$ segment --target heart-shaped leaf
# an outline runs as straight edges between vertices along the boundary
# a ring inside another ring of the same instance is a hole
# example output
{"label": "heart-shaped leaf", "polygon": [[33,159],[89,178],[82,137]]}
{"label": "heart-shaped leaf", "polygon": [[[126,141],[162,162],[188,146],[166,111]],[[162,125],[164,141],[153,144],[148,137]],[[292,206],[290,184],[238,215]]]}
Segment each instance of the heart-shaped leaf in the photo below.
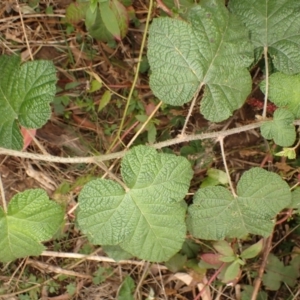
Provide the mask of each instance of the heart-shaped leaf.
{"label": "heart-shaped leaf", "polygon": [[126,154],[122,162],[122,176],[127,187],[125,189],[119,184],[110,180],[98,179],[92,181],[85,185],[79,196],[79,208],[77,221],[80,228],[88,237],[91,243],[105,245],[119,245],[126,251],[142,259],[153,261],[160,261],[167,260],[175,254],[181,247],[184,241],[186,230],[185,220],[186,206],[182,200],[187,192],[192,175],[192,170],[190,164],[185,158],[167,154],[159,154],[152,148],[139,145]]}
{"label": "heart-shaped leaf", "polygon": [[248,39],[248,33],[237,17],[230,14],[221,1],[215,0],[211,1],[201,1],[201,5],[196,6],[189,11],[188,22],[177,19],[159,18],[154,20],[149,31],[148,58],[151,69],[150,85],[155,95],[167,104],[176,105],[182,105],[190,101],[199,88],[205,85],[203,98],[201,102],[201,112],[207,120],[217,122],[227,119],[235,109],[240,108],[244,102],[251,89],[251,78],[246,68],[253,60],[252,46]]}
{"label": "heart-shaped leaf", "polygon": [[291,193],[288,184],[278,175],[259,168],[254,168],[245,172],[238,183],[237,190],[238,197],[234,198],[232,194],[224,187],[208,187],[198,190],[194,196],[194,203],[189,207],[187,220],[188,228],[192,235],[197,238],[213,240],[220,240],[226,237],[235,237],[240,238],[250,233],[264,236],[268,236],[271,232],[274,224],[272,220],[283,208],[288,207],[291,201]]}
{"label": "heart-shaped leaf", "polygon": [[295,142],[296,136],[295,126],[293,124],[294,119],[294,115],[288,110],[283,108],[280,108],[275,111],[273,118],[274,117],[273,121],[263,123],[260,128],[262,136],[267,139],[274,139],[274,142],[280,146],[286,147],[291,146]]}
{"label": "heart-shaped leaf", "polygon": [[64,212],[61,206],[54,202],[50,201],[45,191],[40,189],[35,189],[33,190],[27,190],[14,196],[9,203],[7,212],[6,214],[0,206],[0,261],[6,262],[14,260],[14,259],[31,255],[38,255],[44,250],[44,246],[39,242],[48,240],[54,235],[62,224],[63,224]]}
{"label": "heart-shaped leaf", "polygon": [[276,69],[287,74],[295,74],[300,72],[300,58],[299,54],[300,48],[300,33],[299,29],[300,23],[300,2],[297,0],[270,0],[266,1],[256,0],[249,0],[245,1],[235,0],[231,0],[229,3],[229,7],[232,12],[237,15],[250,31],[251,40],[257,53],[257,57],[261,56],[265,46],[270,55],[273,63]]}
{"label": "heart-shaped leaf", "polygon": [[49,103],[53,100],[56,90],[56,72],[53,63],[49,61],[34,61],[25,63],[21,65],[20,57],[16,56],[10,56],[2,55],[0,58],[0,111],[1,118],[0,123],[0,146],[11,149],[21,150],[23,147],[23,138],[20,131],[20,125],[26,128],[33,129],[39,128],[43,126],[51,116],[51,111]]}

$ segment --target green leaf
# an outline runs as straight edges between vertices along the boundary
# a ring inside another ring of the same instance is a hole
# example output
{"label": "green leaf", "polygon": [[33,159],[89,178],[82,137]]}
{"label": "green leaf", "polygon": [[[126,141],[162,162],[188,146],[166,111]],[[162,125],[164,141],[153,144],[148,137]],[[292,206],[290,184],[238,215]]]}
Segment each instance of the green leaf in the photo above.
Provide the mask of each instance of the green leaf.
{"label": "green leaf", "polygon": [[134,300],[134,295],[133,295],[135,287],[135,283],[133,279],[129,276],[125,276],[125,277],[119,292],[117,300]]}
{"label": "green leaf", "polygon": [[234,198],[230,192],[224,187],[208,187],[198,190],[194,196],[194,203],[189,207],[187,220],[188,228],[192,235],[197,238],[213,240],[219,240],[223,239],[227,236],[241,238],[249,233],[267,236],[271,233],[274,224],[271,219],[275,217],[281,210],[289,205],[291,201],[291,193],[288,184],[277,174],[258,168],[253,168],[243,174],[237,186],[237,191],[238,197]]}
{"label": "green leaf", "polygon": [[111,98],[111,96],[112,96],[110,91],[108,90],[106,90],[102,96],[100,100],[100,105],[99,103],[98,112],[99,112],[110,102]]}
{"label": "green leaf", "polygon": [[266,272],[263,276],[262,281],[263,279],[263,284],[270,290],[277,290],[279,289],[281,284],[284,267],[283,263],[274,255],[273,254],[269,254],[267,261]]}
{"label": "green leaf", "polygon": [[[254,288],[253,286],[245,285],[243,285],[243,290],[241,294],[242,297],[241,300],[251,300]],[[264,291],[259,291],[257,295],[257,296],[256,300],[268,300],[268,296],[266,292]]]}
{"label": "green leaf", "polygon": [[101,1],[99,8],[93,12],[90,7],[87,10],[85,23],[88,30],[91,36],[101,41],[106,42],[111,42],[115,39],[119,40],[127,35],[128,29],[128,14],[126,9],[120,2],[115,0],[109,1]]}
{"label": "green leaf", "polygon": [[118,40],[120,40],[121,39],[120,34],[120,30],[116,16],[112,10],[109,2],[102,2],[99,4],[100,14],[104,25],[109,32]]}
{"label": "green leaf", "polygon": [[[299,100],[300,90],[300,74],[294,75],[287,75],[279,72],[272,74],[269,78],[269,92],[268,97],[276,106],[281,107],[287,108],[289,111],[293,113],[296,118],[300,118],[300,104]],[[260,86],[262,91],[265,93],[266,89],[266,81],[264,80]]]}
{"label": "green leaf", "polygon": [[5,262],[11,261],[18,258],[33,255],[38,255],[44,250],[44,246],[39,242],[48,240],[55,234],[63,223],[64,213],[63,209],[59,205],[52,201],[50,201],[45,191],[40,189],[30,189],[14,196],[9,203],[7,212],[6,214],[0,206],[0,261]]}
{"label": "green leaf", "polygon": [[231,246],[228,242],[224,240],[221,240],[219,241],[213,243],[214,250],[215,248],[217,252],[223,256],[235,256],[235,254]]}
{"label": "green leaf", "polygon": [[103,250],[108,256],[116,261],[125,260],[129,259],[133,256],[132,255],[124,250],[118,245],[111,246],[109,245],[102,245],[102,248]]}
{"label": "green leaf", "polygon": [[168,259],[180,250],[186,234],[185,218],[186,206],[182,200],[187,192],[192,175],[192,170],[190,164],[185,158],[163,153],[159,154],[152,148],[144,146],[138,146],[129,151],[122,160],[121,171],[126,186],[126,190],[120,185],[110,180],[98,179],[92,181],[85,185],[79,196],[78,226],[88,237],[91,242],[95,244],[114,245],[118,244],[126,251],[139,258],[151,261],[163,261]]}
{"label": "green leaf", "polygon": [[166,262],[165,263],[166,266],[171,272],[176,273],[176,272],[184,270],[184,266],[187,261],[187,257],[186,256],[179,253],[177,253],[173,256]]}
{"label": "green leaf", "polygon": [[220,185],[218,184],[224,185],[228,184],[228,179],[227,175],[224,171],[212,168],[209,168],[207,172],[207,177],[203,180],[201,184],[201,188],[203,188],[207,186],[211,186]]}
{"label": "green leaf", "polygon": [[228,263],[228,262],[232,262],[236,260],[236,256],[221,256],[219,259],[220,261]]}
{"label": "green leaf", "polygon": [[[95,80],[92,80],[90,88],[88,92],[91,93],[96,92],[94,91],[98,91],[100,90],[102,86],[102,82],[97,81],[99,80],[93,79]],[[98,111],[99,113],[99,110]]]}
{"label": "green leaf", "polygon": [[295,159],[296,157],[296,152],[295,148],[283,148],[283,150],[275,154],[275,156],[283,156],[288,158],[289,159]]}
{"label": "green leaf", "polygon": [[65,22],[76,24],[83,20],[86,14],[87,9],[89,4],[87,3],[72,3],[67,7],[66,11]]}
{"label": "green leaf", "polygon": [[292,193],[292,201],[290,205],[288,206],[291,208],[298,209],[298,213],[300,213],[300,188],[296,188]]}
{"label": "green leaf", "polygon": [[300,46],[300,33],[299,29],[300,23],[300,2],[297,0],[269,0],[267,1],[253,0],[242,1],[238,0],[231,0],[229,3],[229,7],[231,11],[240,17],[250,31],[251,40],[256,50],[261,54],[263,53],[263,48],[267,47],[269,53],[272,59],[274,65],[278,70],[287,74],[295,74],[300,72],[300,58],[299,54]]}
{"label": "green leaf", "polygon": [[195,258],[198,254],[200,250],[201,246],[192,240],[188,239],[186,239],[182,247],[181,252],[182,254],[186,255],[188,259],[193,258]]}
{"label": "green leaf", "polygon": [[234,280],[239,274],[240,270],[240,266],[238,262],[236,261],[235,261],[229,265],[226,269],[224,273],[224,276],[222,281],[227,283]]}
{"label": "green leaf", "polygon": [[152,73],[150,77],[150,86],[155,95],[167,104],[176,105],[182,105],[190,101],[199,88],[205,85],[204,94],[201,103],[201,112],[207,120],[217,122],[227,119],[234,111],[242,106],[251,89],[251,78],[246,68],[253,60],[253,53],[251,44],[248,40],[248,34],[243,25],[235,16],[229,14],[222,1],[215,0],[213,1],[205,1],[202,6],[197,6],[191,9],[188,16],[188,22],[176,19],[160,18],[154,20],[149,30],[148,53],[148,58]]}
{"label": "green leaf", "polygon": [[241,257],[244,259],[250,259],[256,257],[261,251],[263,247],[263,239],[262,239],[256,243],[252,245],[246,249],[241,253]]}
{"label": "green leaf", "polygon": [[271,121],[263,123],[260,128],[262,136],[267,139],[273,139],[276,144],[280,146],[286,147],[290,146],[294,144],[296,138],[296,134],[295,127],[293,124],[294,118],[293,114],[288,110],[283,108],[280,108],[275,111],[273,117],[275,118]]}
{"label": "green leaf", "polygon": [[20,125],[28,129],[34,129],[42,127],[51,116],[51,111],[49,103],[53,100],[56,90],[55,84],[56,82],[56,72],[53,63],[49,61],[34,61],[25,63],[21,65],[20,57],[16,56],[10,56],[2,55],[0,58],[0,111],[1,118],[0,125],[0,146],[11,149],[20,150],[23,148],[23,140],[19,127]]}

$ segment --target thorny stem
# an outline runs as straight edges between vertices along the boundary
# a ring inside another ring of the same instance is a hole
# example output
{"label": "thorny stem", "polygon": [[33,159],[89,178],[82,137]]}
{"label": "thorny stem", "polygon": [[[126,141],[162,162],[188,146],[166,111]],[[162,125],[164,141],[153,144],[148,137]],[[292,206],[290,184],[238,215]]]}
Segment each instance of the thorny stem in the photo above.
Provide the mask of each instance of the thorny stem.
{"label": "thorny stem", "polygon": [[264,55],[265,65],[265,69],[266,75],[265,73],[266,79],[265,77],[266,82],[265,93],[264,101],[264,105],[263,109],[262,118],[264,119],[266,118],[267,106],[268,97],[269,87],[269,73],[268,56],[268,48],[266,45],[264,48]]}
{"label": "thorny stem", "polygon": [[224,148],[224,136],[220,136],[219,135],[218,140],[220,144],[222,158],[225,169],[227,176],[231,191],[234,197],[238,197],[237,196],[234,189],[232,181],[230,175],[229,170],[227,165],[226,156]]}
{"label": "thorny stem", "polygon": [[[32,153],[13,150],[10,149],[0,148],[0,155],[6,155],[25,158],[36,160],[52,162],[69,164],[88,163],[86,164],[106,161],[114,159],[121,158],[128,152],[126,151],[122,151],[103,155],[86,157],[61,157],[49,155],[36,154]],[[197,134],[195,135],[183,136],[162,142],[151,145],[154,149],[159,149],[173,145],[196,140],[200,140],[217,138],[221,136],[225,137],[234,134],[239,133],[258,128],[264,123],[269,121],[261,121],[243,126],[222,131],[205,133]],[[294,121],[294,125],[300,125],[300,120]]]}

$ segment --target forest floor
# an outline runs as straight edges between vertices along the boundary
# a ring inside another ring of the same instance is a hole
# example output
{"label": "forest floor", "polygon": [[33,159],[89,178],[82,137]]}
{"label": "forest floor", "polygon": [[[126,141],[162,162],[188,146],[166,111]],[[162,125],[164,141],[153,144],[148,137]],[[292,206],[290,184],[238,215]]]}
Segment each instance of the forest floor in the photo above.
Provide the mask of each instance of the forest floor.
{"label": "forest floor", "polygon": [[[20,54],[23,61],[44,59],[53,61],[57,70],[57,93],[53,103],[51,119],[30,138],[26,151],[66,157],[82,157],[97,153],[108,153],[121,151],[129,142],[133,145],[148,144],[174,138],[179,134],[188,113],[189,105],[178,107],[163,105],[159,107],[160,102],[153,94],[149,86],[149,72],[146,57],[146,46],[142,51],[144,60],[137,78],[129,105],[126,100],[132,87],[136,73],[136,68],[142,43],[149,6],[148,1],[136,0],[126,9],[131,12],[128,32],[121,41],[107,43],[91,38],[83,22],[69,24],[64,21],[66,10],[73,0],[35,0],[19,1],[20,11],[15,0],[0,2],[0,54]],[[6,264],[0,264],[0,299],[40,299],[44,300],[85,299],[196,299],[200,289],[207,288],[201,299],[251,299],[240,294],[244,284],[251,285],[255,278],[251,276],[259,270],[260,258],[256,261],[232,284],[227,285],[216,279],[205,288],[205,284],[215,274],[213,269],[203,275],[186,268],[178,267],[180,263],[175,261],[164,264],[151,264],[133,259],[119,262],[73,258],[67,254],[90,254],[107,257],[102,248],[91,244],[76,228],[72,209],[83,184],[92,178],[107,175],[103,168],[88,164],[61,164],[30,160],[12,156],[0,156],[0,168],[6,199],[10,199],[17,193],[29,189],[43,187],[52,199],[63,199],[68,211],[68,220],[61,236],[45,243],[47,250],[59,253],[66,253],[66,257],[44,256],[22,259]],[[300,161],[289,163],[285,160],[271,156],[266,142],[256,130],[232,135],[225,139],[225,151],[232,178],[236,183],[244,171],[254,166],[262,167],[290,180],[299,171]],[[219,124],[210,123],[201,116],[198,105],[194,110],[187,130],[189,134],[232,128],[251,123],[262,107],[263,95],[255,86],[262,76],[262,72],[255,67],[252,71],[254,88],[245,105],[228,120]],[[194,177],[190,191],[191,195],[206,177],[208,168],[224,169],[219,147],[212,141],[172,146],[171,152],[185,156],[193,162]],[[292,249],[300,252],[299,229],[299,218],[295,218],[290,222],[285,222],[277,226],[274,232],[272,253],[286,264]],[[259,299],[300,299],[300,295],[296,298],[298,282],[293,289],[282,283],[281,288],[271,291],[266,289]],[[151,123],[136,136],[144,121],[156,110]],[[151,19],[164,13],[156,6],[152,11]],[[115,161],[113,172],[119,176],[119,162]],[[134,280],[125,281],[128,276]],[[119,129],[121,139],[117,139]]]}

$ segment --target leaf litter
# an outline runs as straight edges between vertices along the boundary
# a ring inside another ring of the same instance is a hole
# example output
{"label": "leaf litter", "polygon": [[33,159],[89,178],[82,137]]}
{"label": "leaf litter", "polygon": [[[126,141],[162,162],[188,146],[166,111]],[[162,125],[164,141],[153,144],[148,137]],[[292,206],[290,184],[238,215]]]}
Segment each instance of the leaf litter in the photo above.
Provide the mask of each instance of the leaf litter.
{"label": "leaf litter", "polygon": [[[91,39],[84,30],[83,24],[79,23],[69,33],[60,18],[72,1],[52,0],[50,5],[47,0],[33,1],[28,0],[21,4],[27,37],[25,37],[17,8],[11,3],[0,3],[0,12],[1,54],[20,52],[23,61],[28,61],[32,52],[34,59],[48,59],[53,61],[57,69],[59,99],[54,104],[51,119],[45,126],[37,130],[36,137],[42,144],[42,148],[32,141],[27,150],[38,153],[43,150],[50,154],[58,156],[86,156],[92,153],[103,153],[109,150],[122,117],[125,105],[123,97],[127,96],[132,83],[148,7],[143,1],[134,1],[132,6],[136,17],[129,25],[129,31],[125,38],[114,49],[105,44]],[[155,264],[150,266],[145,263],[139,265],[118,263],[84,261],[76,266],[70,265],[68,259],[52,258],[49,262],[43,257],[35,257],[36,262],[48,262],[53,266],[60,267],[57,279],[53,279],[55,272],[40,269],[32,265],[27,265],[13,276],[12,271],[22,260],[11,263],[5,270],[2,264],[3,274],[1,281],[11,283],[4,293],[14,293],[26,288],[29,280],[35,284],[44,283],[49,289],[39,287],[28,292],[32,299],[54,297],[62,299],[115,299],[122,283],[128,284],[129,295],[133,295],[133,291],[136,287],[135,299],[151,299],[151,295],[156,295],[157,299],[193,299],[196,295],[197,276],[189,269],[184,269],[190,278],[183,280],[179,273],[175,276],[163,266]],[[36,172],[42,172],[52,181],[57,183],[58,187],[54,193],[49,190],[49,196],[61,200],[69,211],[76,203],[76,198],[83,185],[95,176],[104,175],[103,169],[85,165],[73,166],[38,162],[32,165]],[[253,133],[246,133],[232,136],[226,140],[226,152],[236,181],[250,165],[259,166],[266,154],[261,150],[262,140]],[[26,161],[15,157],[1,157],[0,169],[7,199],[11,199],[15,193],[40,186],[39,182],[26,174]],[[133,125],[138,114],[147,114],[148,107],[156,104],[149,86],[149,78],[142,72],[139,77],[124,126],[123,143],[127,143],[135,133]],[[55,251],[81,253],[92,253],[96,251],[99,256],[106,256],[105,252],[96,248],[85,239],[72,224],[72,215],[68,217],[64,230],[58,234],[59,239],[46,242],[47,249]],[[174,137],[180,128],[181,117],[187,115],[187,107],[166,109],[157,114],[157,140]],[[225,128],[238,126],[252,120],[257,107],[249,101],[229,120],[217,125]],[[197,189],[198,182],[203,181],[207,169],[213,167],[222,169],[218,146],[213,147],[215,153],[209,163],[196,171],[199,176],[193,183],[192,192]],[[191,124],[188,129],[190,133],[202,131],[213,128],[201,115],[198,108],[193,115]],[[89,84],[92,80],[90,71],[98,73],[106,88],[89,94]],[[104,109],[99,110],[102,97],[106,90],[113,90],[111,99]],[[69,268],[80,274],[90,274],[94,279],[67,276]],[[236,289],[228,287],[224,290],[224,299],[234,298]],[[291,168],[278,168],[284,177],[297,170],[297,165]],[[281,226],[275,240],[283,238],[290,225]],[[147,131],[146,130],[136,143],[147,143]],[[253,80],[261,80],[263,73],[252,71]],[[258,101],[262,101],[262,95],[255,90],[250,94]],[[53,11],[45,18],[46,10],[50,6]],[[181,150],[176,145],[172,150],[177,154]],[[58,283],[59,288],[54,288],[53,281]],[[276,171],[276,164],[268,166]],[[132,278],[133,282],[127,283],[126,278]],[[117,144],[115,151],[121,148],[121,144]],[[26,38],[28,39],[30,51],[26,45]],[[156,10],[155,14],[160,14],[161,10]],[[118,165],[114,172],[118,173]],[[73,283],[75,288],[71,289]]]}

